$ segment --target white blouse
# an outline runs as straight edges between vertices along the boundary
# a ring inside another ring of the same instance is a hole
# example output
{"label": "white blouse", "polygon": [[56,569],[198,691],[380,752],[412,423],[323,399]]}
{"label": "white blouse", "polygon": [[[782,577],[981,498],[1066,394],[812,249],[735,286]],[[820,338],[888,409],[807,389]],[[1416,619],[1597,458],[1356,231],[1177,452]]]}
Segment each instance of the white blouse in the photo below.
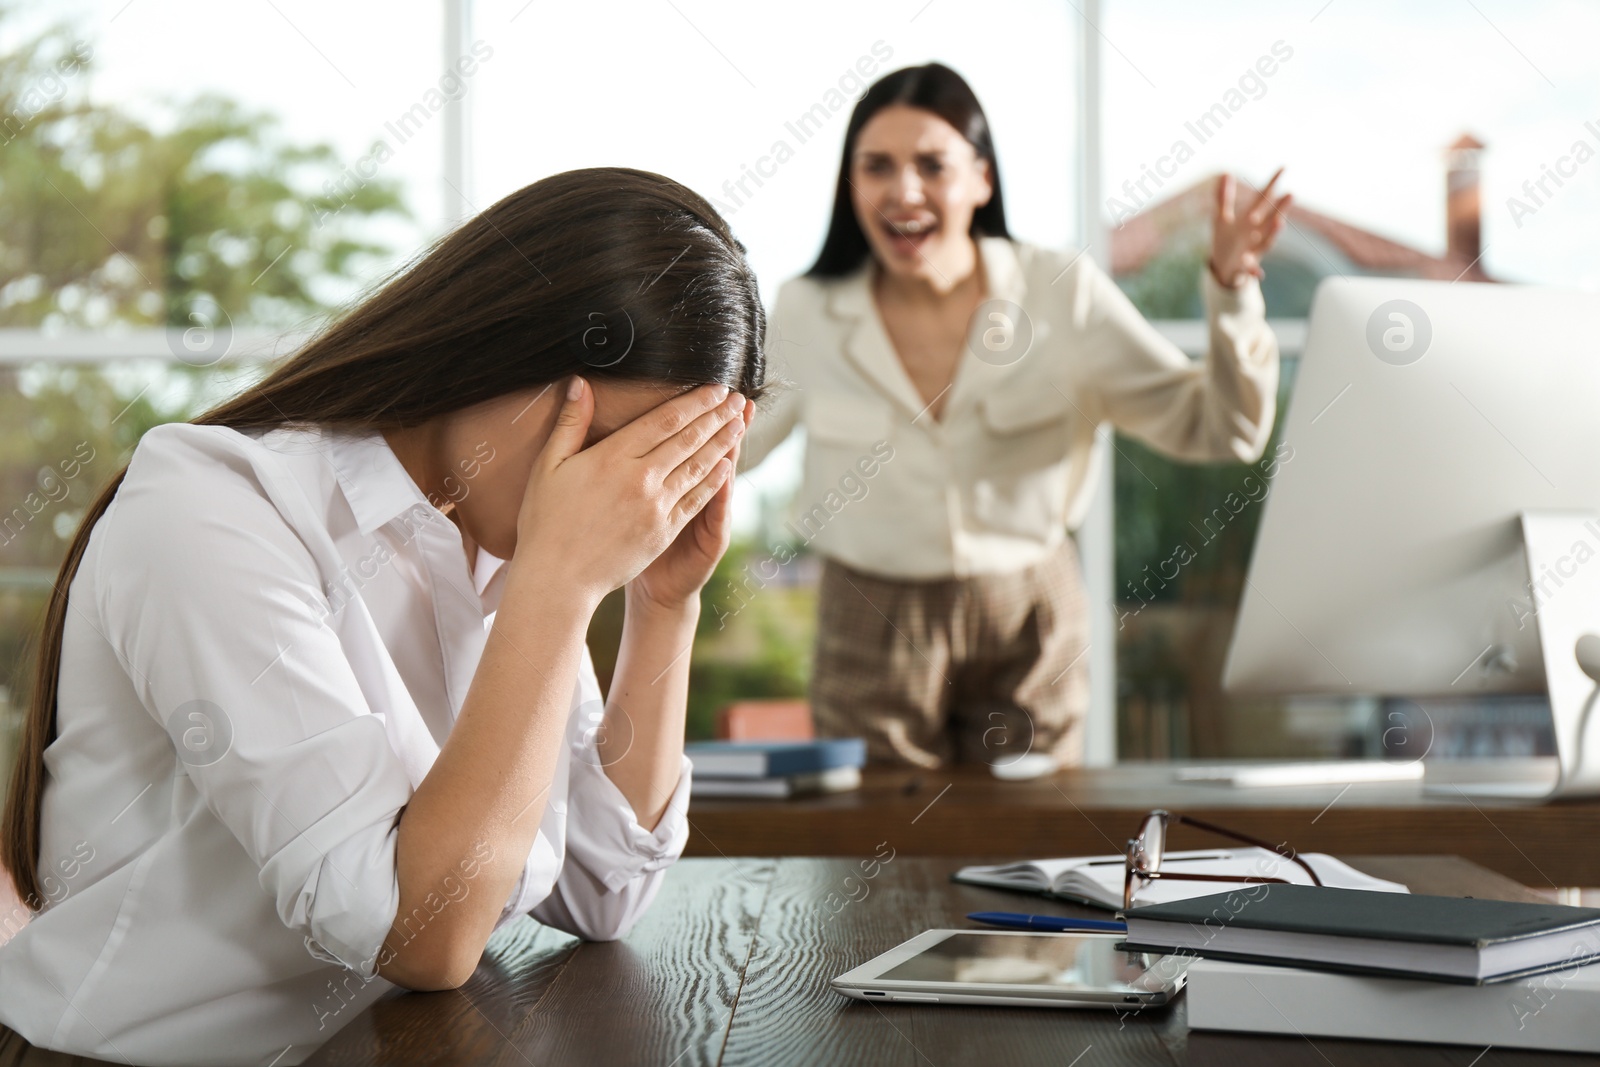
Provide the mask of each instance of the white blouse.
{"label": "white blouse", "polygon": [[815,551],[860,570],[906,581],[1019,570],[1047,556],[1081,522],[1094,496],[1096,429],[1106,422],[1180,461],[1252,461],[1260,456],[1273,428],[1279,372],[1278,350],[1255,278],[1229,290],[1201,269],[1208,326],[1208,358],[1194,362],[1155,329],[1090,257],[990,236],[978,242],[988,288],[976,336],[962,353],[937,420],[903,366],[872,297],[873,261],[841,279],[793,278],[780,288],[767,326],[772,381],[786,383],[754,421],[740,449],[740,471],[754,467],[799,425],[807,432],[803,481],[790,506],[789,533]]}
{"label": "white blouse", "polygon": [[[47,906],[0,949],[0,1020],[40,1047],[140,1064],[295,1065],[392,985],[376,975],[376,957],[392,925],[410,933],[473,890],[487,844],[409,916],[397,917],[396,847],[399,815],[437,756],[461,708],[501,595],[503,562],[480,549],[470,571],[460,530],[421,493],[382,437],[286,428],[248,435],[227,428],[174,424],[152,428],[140,442],[114,502],[95,527],[70,592],[60,675],[58,737],[47,749],[40,872]],[[662,821],[649,833],[600,765],[595,741],[604,704],[585,648],[562,751],[537,837],[499,924],[523,914],[588,939],[619,938],[639,918],[687,841],[688,759]],[[495,462],[486,443],[458,480],[467,493],[479,464]]]}

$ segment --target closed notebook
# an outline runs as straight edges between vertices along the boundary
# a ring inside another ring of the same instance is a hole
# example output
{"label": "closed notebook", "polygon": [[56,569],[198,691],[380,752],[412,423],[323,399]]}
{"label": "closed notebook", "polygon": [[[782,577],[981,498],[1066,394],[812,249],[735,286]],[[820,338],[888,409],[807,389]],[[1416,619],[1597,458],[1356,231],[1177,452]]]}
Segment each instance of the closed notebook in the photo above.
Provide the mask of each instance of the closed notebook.
{"label": "closed notebook", "polygon": [[848,791],[860,788],[861,778],[859,767],[837,767],[823,772],[764,778],[727,778],[695,777],[691,785],[692,795],[697,798],[725,797],[781,799],[799,795]]}
{"label": "closed notebook", "polygon": [[683,749],[691,762],[696,777],[735,778],[763,778],[819,773],[838,767],[862,767],[866,761],[865,740],[860,738],[838,738],[807,741],[738,742],[726,741],[692,742]]}
{"label": "closed notebook", "polygon": [[1600,909],[1481,899],[1376,893],[1323,887],[1273,884],[1127,910],[1127,944],[1132,948],[1161,952],[1184,951],[1205,957],[1281,964],[1297,967],[1472,984],[1501,982],[1600,958]]}
{"label": "closed notebook", "polygon": [[[1471,987],[1428,981],[1360,975],[1206,959],[1192,962],[1187,970],[1187,1019],[1190,1029],[1282,1034],[1305,1038],[1329,1037],[1515,1048],[1600,1053],[1600,964],[1577,965],[1514,981]],[[1356,1062],[1347,1055],[1333,1057],[1343,1064]],[[1471,1053],[1456,1062],[1466,1063]]]}
{"label": "closed notebook", "polygon": [[[1124,856],[1106,855],[1034,860],[1001,865],[964,867],[951,877],[957,882],[1052,896],[1117,911],[1123,907]],[[1280,878],[1309,883],[1309,878],[1299,866],[1268,850],[1247,847],[1167,852],[1162,868],[1174,872]],[[1407,886],[1365,874],[1329,855],[1309,852],[1300,857],[1310,864],[1325,885],[1399,893],[1407,892]],[[1160,879],[1141,885],[1138,896],[1139,903],[1156,903],[1218,893],[1231,888],[1225,883]],[[1233,888],[1246,889],[1250,883],[1240,881]]]}

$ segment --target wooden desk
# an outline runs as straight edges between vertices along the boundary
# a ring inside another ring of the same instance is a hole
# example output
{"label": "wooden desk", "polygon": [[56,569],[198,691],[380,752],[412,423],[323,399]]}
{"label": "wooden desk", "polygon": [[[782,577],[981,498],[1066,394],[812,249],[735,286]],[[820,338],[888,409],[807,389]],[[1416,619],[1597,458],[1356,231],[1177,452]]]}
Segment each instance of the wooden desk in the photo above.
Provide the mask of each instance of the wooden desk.
{"label": "wooden desk", "polygon": [[[1305,851],[1339,854],[1412,853],[1459,855],[1529,886],[1600,886],[1600,802],[1542,803],[1423,795],[1417,782],[1252,789],[1175,782],[1171,764],[1128,764],[1113,768],[1076,770],[1029,782],[999,782],[982,766],[939,771],[875,770],[867,772],[860,791],[787,801],[693,800],[690,809],[692,831],[687,856],[870,856],[885,838],[904,856],[1004,855],[1011,857],[1120,853],[1148,810],[1160,807],[1192,814]],[[1215,846],[1219,840],[1175,827],[1175,848]]]}
{"label": "wooden desk", "polygon": [[[974,910],[1015,910],[1019,903],[1061,915],[1106,913],[948,881],[962,861],[896,856],[863,881],[859,860],[805,858],[684,860],[671,870],[654,905],[623,942],[584,943],[524,918],[496,933],[475,976],[459,991],[392,995],[353,1019],[307,1063],[315,1065],[624,1065],[903,1065],[907,1067],[990,1065],[1216,1064],[1220,1067],[1308,1067],[1427,1064],[1448,1067],[1570,1066],[1578,1061],[1562,1055],[1265,1036],[1187,1034],[1183,998],[1167,1009],[1120,1017],[1110,1011],[952,1006],[879,1005],[848,1000],[828,990],[828,980],[929,927],[966,926],[964,914]],[[1351,857],[1352,865],[1429,893],[1536,900],[1528,889],[1456,857]]]}

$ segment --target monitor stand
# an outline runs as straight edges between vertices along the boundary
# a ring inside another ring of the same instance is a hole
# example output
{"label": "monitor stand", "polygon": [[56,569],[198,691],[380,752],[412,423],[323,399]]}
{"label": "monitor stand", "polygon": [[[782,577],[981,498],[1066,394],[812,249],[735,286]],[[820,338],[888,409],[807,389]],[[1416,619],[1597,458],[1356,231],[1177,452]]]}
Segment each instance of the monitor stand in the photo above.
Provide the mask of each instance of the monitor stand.
{"label": "monitor stand", "polygon": [[1589,729],[1600,678],[1600,551],[1600,515],[1584,512],[1525,511],[1519,516],[1532,588],[1533,623],[1537,629],[1553,722],[1556,753],[1555,761],[1514,761],[1525,775],[1496,773],[1492,780],[1452,781],[1445,764],[1430,766],[1423,790],[1429,794],[1534,799],[1600,795],[1600,744],[1592,743]]}

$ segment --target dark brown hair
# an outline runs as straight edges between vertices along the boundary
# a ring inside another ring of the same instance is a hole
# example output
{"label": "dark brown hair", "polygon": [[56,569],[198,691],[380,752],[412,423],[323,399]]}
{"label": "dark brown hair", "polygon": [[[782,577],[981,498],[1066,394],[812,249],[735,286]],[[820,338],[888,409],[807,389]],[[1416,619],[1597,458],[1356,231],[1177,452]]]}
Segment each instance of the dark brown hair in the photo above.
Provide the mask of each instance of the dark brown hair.
{"label": "dark brown hair", "polygon": [[[754,275],[728,225],[702,197],[662,175],[624,168],[597,168],[556,174],[521,189],[451,232],[254,386],[191,420],[243,430],[299,424],[362,431],[402,428],[515,391],[539,387],[577,372],[592,380],[659,381],[687,386],[720,382],[756,401],[763,391],[765,318]],[[125,467],[88,507],[61,564],[39,638],[30,695],[5,807],[0,855],[30,910],[43,907],[38,871],[45,748],[55,738],[57,690],[69,589],[94,525],[116,495]]]}
{"label": "dark brown hair", "polygon": [[984,110],[967,82],[952,69],[936,62],[894,71],[875,82],[857,102],[847,127],[830,224],[820,255],[806,273],[809,277],[834,278],[850,275],[867,260],[871,249],[858,221],[851,201],[849,176],[858,136],[869,120],[886,107],[898,104],[927,110],[948,122],[975,148],[978,157],[987,163],[993,191],[988,203],[974,211],[970,235],[1008,237],[999,169],[990,128]]}

